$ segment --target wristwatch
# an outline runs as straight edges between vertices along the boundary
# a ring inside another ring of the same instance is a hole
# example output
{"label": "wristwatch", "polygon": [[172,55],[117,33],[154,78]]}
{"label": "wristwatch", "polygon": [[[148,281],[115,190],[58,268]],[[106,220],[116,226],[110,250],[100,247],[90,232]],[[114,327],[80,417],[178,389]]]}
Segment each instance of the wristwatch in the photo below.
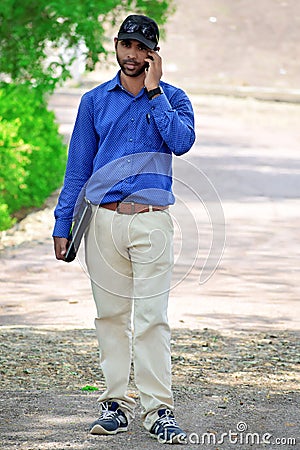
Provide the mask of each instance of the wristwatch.
{"label": "wristwatch", "polygon": [[147,89],[146,91],[148,99],[151,100],[154,96],[159,95],[161,95],[163,92],[162,88],[160,86],[156,88],[149,91]]}

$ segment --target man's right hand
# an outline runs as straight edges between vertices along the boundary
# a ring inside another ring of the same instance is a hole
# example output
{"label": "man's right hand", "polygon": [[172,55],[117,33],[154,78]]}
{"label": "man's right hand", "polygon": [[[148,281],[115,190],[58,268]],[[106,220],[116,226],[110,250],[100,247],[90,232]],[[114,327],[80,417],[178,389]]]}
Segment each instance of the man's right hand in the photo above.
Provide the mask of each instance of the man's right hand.
{"label": "man's right hand", "polygon": [[60,260],[64,260],[67,249],[68,239],[60,237],[53,237],[54,241],[54,249],[56,257],[56,259]]}

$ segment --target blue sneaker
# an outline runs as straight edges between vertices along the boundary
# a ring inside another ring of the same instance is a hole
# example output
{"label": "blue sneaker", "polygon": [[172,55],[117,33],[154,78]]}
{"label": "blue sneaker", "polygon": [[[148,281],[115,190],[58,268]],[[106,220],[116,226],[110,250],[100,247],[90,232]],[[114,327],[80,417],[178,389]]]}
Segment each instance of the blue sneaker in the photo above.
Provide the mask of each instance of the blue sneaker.
{"label": "blue sneaker", "polygon": [[109,435],[113,435],[118,433],[123,432],[128,430],[128,421],[123,411],[119,408],[119,404],[114,401],[110,402],[102,402],[102,409],[100,417],[91,425],[90,430],[90,434]]}
{"label": "blue sneaker", "polygon": [[174,415],[172,411],[168,409],[161,409],[157,412],[159,417],[153,425],[150,431],[151,436],[157,439],[160,443],[177,444],[187,444],[187,434],[180,428],[176,422]]}

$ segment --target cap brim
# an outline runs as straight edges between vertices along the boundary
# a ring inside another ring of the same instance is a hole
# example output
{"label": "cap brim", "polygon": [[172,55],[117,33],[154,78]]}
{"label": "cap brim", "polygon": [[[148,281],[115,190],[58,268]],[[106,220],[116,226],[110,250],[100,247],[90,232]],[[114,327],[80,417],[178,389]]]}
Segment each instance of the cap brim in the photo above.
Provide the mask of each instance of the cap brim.
{"label": "cap brim", "polygon": [[156,43],[145,38],[142,34],[138,33],[119,33],[118,35],[118,39],[121,40],[136,40],[142,43],[152,50],[154,50],[157,45]]}

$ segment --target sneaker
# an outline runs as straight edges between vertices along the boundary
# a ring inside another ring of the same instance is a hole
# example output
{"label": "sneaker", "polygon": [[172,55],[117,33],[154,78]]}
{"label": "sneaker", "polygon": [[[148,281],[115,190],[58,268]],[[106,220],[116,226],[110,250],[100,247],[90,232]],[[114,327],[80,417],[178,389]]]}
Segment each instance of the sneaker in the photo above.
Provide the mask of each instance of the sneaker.
{"label": "sneaker", "polygon": [[153,438],[157,438],[160,443],[177,444],[187,444],[187,434],[180,428],[176,422],[173,412],[168,409],[160,409],[158,412],[159,417],[153,425],[150,431],[150,433]]}
{"label": "sneaker", "polygon": [[90,434],[109,435],[113,435],[122,432],[127,431],[128,427],[128,421],[123,411],[119,408],[119,404],[114,401],[110,402],[103,402],[101,414],[98,420],[93,423],[90,428]]}

